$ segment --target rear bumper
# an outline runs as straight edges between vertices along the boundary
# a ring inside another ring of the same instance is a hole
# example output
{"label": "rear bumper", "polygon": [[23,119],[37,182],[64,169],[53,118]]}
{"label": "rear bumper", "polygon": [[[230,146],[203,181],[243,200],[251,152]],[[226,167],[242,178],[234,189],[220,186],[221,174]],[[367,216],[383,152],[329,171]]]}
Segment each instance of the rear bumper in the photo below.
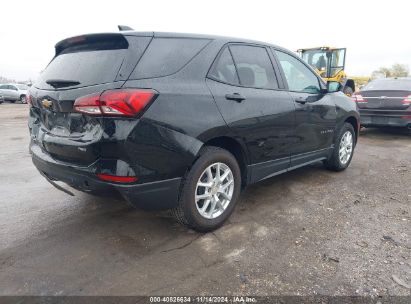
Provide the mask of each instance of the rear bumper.
{"label": "rear bumper", "polygon": [[411,111],[389,110],[361,110],[360,108],[360,112],[361,124],[363,126],[383,126],[402,127],[406,127],[411,125]]}
{"label": "rear bumper", "polygon": [[107,182],[99,180],[95,175],[93,171],[93,166],[85,167],[74,166],[58,162],[42,151],[40,147],[36,145],[31,145],[30,149],[33,163],[40,172],[52,180],[61,181],[74,188],[81,191],[97,194],[113,193],[118,192],[132,205],[138,208],[145,209],[169,209],[177,206],[181,178],[176,178],[146,183],[140,184],[120,184]]}

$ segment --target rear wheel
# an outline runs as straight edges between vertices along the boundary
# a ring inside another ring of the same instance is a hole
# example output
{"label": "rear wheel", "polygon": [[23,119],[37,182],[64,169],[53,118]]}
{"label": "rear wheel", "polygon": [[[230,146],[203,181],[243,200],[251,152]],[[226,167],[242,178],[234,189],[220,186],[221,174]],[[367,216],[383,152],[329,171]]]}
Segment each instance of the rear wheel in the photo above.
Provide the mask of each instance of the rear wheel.
{"label": "rear wheel", "polygon": [[348,123],[345,123],[339,132],[334,143],[334,150],[330,158],[324,162],[326,167],[331,170],[336,171],[342,171],[346,169],[349,165],[352,159],[355,147],[356,137],[354,129],[352,125]]}
{"label": "rear wheel", "polygon": [[201,151],[201,155],[189,171],[183,182],[178,207],[173,210],[174,215],[179,222],[195,230],[203,232],[210,231],[220,227],[233,211],[239,197],[241,185],[241,175],[239,166],[234,156],[226,150],[215,147],[206,147]]}

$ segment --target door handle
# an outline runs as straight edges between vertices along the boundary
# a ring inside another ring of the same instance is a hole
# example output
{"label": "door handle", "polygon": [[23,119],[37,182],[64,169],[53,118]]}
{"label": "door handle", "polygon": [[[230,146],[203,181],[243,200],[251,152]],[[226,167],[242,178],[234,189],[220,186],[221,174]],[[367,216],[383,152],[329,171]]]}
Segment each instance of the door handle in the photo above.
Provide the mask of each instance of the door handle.
{"label": "door handle", "polygon": [[307,101],[307,99],[303,97],[297,97],[296,99],[295,97],[295,102],[302,104],[305,104]]}
{"label": "door handle", "polygon": [[241,102],[246,99],[245,97],[238,93],[235,93],[231,94],[226,94],[225,97],[227,100],[233,100],[239,102]]}

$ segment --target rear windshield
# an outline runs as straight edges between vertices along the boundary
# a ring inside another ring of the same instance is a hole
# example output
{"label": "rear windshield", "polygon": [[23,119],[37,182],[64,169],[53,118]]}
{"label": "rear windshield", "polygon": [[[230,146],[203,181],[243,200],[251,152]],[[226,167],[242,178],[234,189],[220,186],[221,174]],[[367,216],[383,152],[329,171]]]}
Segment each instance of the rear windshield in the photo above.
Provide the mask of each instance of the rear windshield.
{"label": "rear windshield", "polygon": [[363,87],[362,90],[394,90],[411,91],[411,79],[378,79],[372,81]]}
{"label": "rear windshield", "polygon": [[92,35],[88,36],[82,36],[68,39],[61,42],[56,46],[57,55],[49,64],[41,74],[35,86],[42,89],[54,89],[47,83],[51,80],[60,80],[74,82],[70,86],[81,87],[106,83],[114,81],[119,71],[126,56],[129,44],[123,36],[113,36]]}
{"label": "rear windshield", "polygon": [[130,77],[130,79],[139,79],[167,76],[177,72],[182,68],[206,46],[209,40],[205,39],[179,38],[154,38],[147,49],[137,66],[135,70]]}
{"label": "rear windshield", "polygon": [[48,87],[47,80],[55,79],[75,81],[79,82],[81,86],[87,86],[111,82],[115,79],[125,55],[125,50],[104,50],[100,51],[93,51],[70,53],[59,55],[50,63],[41,75],[40,84],[36,84],[43,88]]}

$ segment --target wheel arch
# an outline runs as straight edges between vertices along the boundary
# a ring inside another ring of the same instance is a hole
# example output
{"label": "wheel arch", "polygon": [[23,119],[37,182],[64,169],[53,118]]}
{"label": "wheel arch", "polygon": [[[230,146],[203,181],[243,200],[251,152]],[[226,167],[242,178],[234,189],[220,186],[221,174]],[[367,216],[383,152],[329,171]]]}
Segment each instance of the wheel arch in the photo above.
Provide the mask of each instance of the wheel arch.
{"label": "wheel arch", "polygon": [[353,127],[355,132],[355,139],[357,144],[359,133],[359,121],[356,117],[352,116],[350,116],[346,118],[344,122],[346,123],[350,123]]}
{"label": "wheel arch", "polygon": [[248,156],[246,152],[246,148],[236,139],[228,136],[221,136],[215,137],[210,139],[205,142],[203,146],[215,146],[226,150],[233,154],[237,161],[240,167],[241,173],[242,183],[242,187],[246,186],[248,182],[248,170],[247,170],[249,162]]}

